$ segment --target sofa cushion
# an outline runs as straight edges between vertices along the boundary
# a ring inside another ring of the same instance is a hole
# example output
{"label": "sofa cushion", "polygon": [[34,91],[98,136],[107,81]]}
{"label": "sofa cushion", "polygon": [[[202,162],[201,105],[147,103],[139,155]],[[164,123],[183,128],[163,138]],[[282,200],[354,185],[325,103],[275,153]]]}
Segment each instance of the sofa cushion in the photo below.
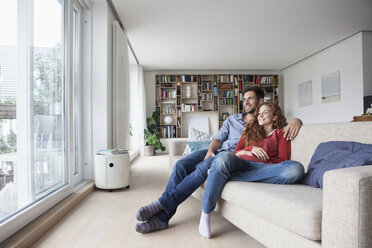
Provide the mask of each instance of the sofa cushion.
{"label": "sofa cushion", "polygon": [[[188,137],[188,142],[197,141],[207,141],[211,142],[214,137],[215,136],[201,131],[192,127],[190,127]],[[187,156],[188,155],[192,152],[189,146],[187,145],[183,154],[183,156]]]}
{"label": "sofa cushion", "polygon": [[191,149],[191,153],[204,149],[208,149],[211,142],[209,141],[188,141],[187,144],[190,148]]}
{"label": "sofa cushion", "polygon": [[225,186],[221,197],[225,200],[257,215],[258,216],[286,229],[312,240],[321,240],[322,199],[322,190],[305,185],[282,185],[261,183],[229,181]]}

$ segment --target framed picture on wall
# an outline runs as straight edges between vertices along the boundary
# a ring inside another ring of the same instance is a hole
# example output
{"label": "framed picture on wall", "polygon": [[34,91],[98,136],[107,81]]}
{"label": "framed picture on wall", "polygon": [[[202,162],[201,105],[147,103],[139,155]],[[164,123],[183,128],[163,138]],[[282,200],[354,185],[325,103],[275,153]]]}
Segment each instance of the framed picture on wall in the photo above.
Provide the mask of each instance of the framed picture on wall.
{"label": "framed picture on wall", "polygon": [[336,72],[330,73],[321,77],[321,85],[322,95],[321,99],[322,103],[326,103],[339,101],[341,100],[340,95],[340,70]]}
{"label": "framed picture on wall", "polygon": [[313,104],[312,95],[312,80],[310,80],[299,84],[298,88],[299,92],[299,105],[300,107],[309,106]]}

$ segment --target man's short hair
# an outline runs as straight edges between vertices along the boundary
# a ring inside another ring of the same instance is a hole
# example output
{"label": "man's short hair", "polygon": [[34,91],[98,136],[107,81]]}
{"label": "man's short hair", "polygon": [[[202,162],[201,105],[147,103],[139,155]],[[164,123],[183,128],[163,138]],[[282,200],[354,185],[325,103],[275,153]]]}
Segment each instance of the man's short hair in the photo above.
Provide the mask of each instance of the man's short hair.
{"label": "man's short hair", "polygon": [[260,99],[262,98],[263,99],[265,94],[263,90],[260,88],[256,86],[252,86],[254,87],[248,87],[246,88],[242,91],[243,97],[245,93],[249,91],[254,91],[258,101]]}

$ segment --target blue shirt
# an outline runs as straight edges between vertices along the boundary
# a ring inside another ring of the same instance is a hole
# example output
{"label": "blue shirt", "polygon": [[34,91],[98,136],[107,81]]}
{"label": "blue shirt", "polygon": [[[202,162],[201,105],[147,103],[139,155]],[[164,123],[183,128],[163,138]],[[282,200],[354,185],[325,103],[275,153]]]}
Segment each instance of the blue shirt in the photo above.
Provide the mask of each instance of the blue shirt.
{"label": "blue shirt", "polygon": [[223,142],[218,152],[223,151],[228,151],[233,152],[235,149],[244,130],[246,124],[243,119],[243,115],[241,114],[234,114],[232,115],[231,115],[224,121],[222,126],[214,138],[222,142]]}

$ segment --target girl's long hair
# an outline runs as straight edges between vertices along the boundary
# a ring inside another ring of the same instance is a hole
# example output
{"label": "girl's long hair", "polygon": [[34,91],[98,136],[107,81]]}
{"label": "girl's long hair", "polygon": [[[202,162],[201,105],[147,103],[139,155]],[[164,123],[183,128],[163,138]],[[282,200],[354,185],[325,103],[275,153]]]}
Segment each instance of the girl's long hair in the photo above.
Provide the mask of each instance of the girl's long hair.
{"label": "girl's long hair", "polygon": [[265,137],[266,136],[264,128],[258,124],[258,113],[260,108],[265,105],[271,108],[274,116],[277,116],[277,119],[273,121],[273,129],[281,129],[285,126],[286,122],[286,119],[283,114],[282,111],[279,106],[273,103],[268,103],[264,102],[266,103],[261,103],[256,109],[253,115],[253,117],[248,123],[246,126],[245,130],[243,132],[242,136],[244,136],[244,142],[245,146],[252,145],[259,145],[261,142]]}

